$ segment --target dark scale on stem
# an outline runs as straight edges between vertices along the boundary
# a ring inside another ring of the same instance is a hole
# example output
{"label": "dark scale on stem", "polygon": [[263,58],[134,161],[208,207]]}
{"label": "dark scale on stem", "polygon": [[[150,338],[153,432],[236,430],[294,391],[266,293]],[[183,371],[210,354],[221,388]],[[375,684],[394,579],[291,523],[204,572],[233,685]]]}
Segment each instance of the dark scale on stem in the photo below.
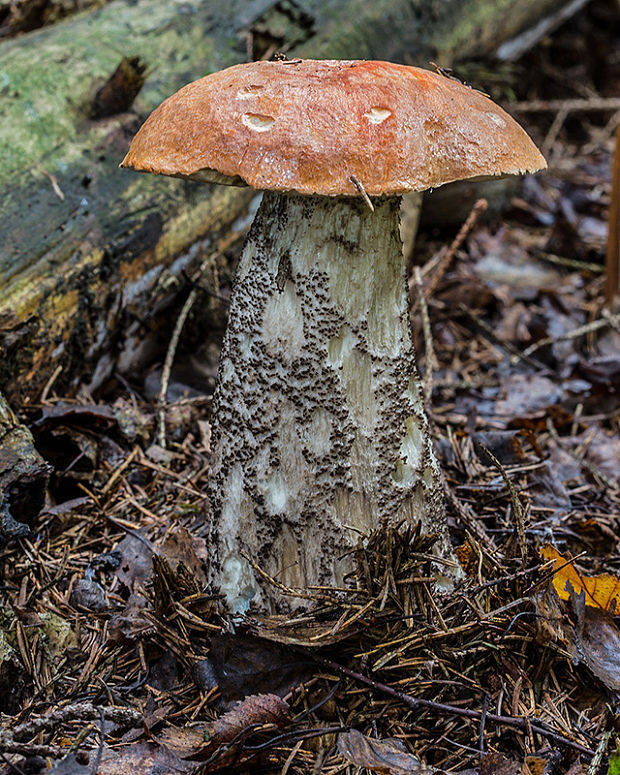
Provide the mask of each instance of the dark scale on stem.
{"label": "dark scale on stem", "polygon": [[[215,583],[230,584],[237,573],[239,588],[258,585],[248,564],[237,563],[241,550],[258,559],[268,574],[291,586],[340,583],[350,567],[339,559],[358,541],[358,535],[344,526],[350,524],[363,531],[387,519],[423,517],[429,529],[441,531],[443,515],[438,475],[424,412],[409,388],[411,379],[418,380],[408,327],[403,263],[397,238],[377,232],[382,220],[397,228],[398,201],[377,199],[375,213],[369,213],[358,200],[333,200],[266,193],[239,265],[231,306],[229,327],[223,344],[218,386],[214,400],[213,461],[210,495],[214,513],[210,539]],[[390,329],[384,318],[393,312],[393,305],[374,295],[369,277],[381,276],[380,285],[401,284],[401,308]],[[277,593],[263,587],[261,604],[274,606]],[[402,483],[393,479],[398,460],[405,466]],[[430,488],[421,481],[427,469],[431,472]],[[408,423],[414,423],[416,432],[409,438]],[[371,256],[364,252],[377,239]],[[380,321],[374,330],[368,319]],[[238,593],[225,589],[230,599]]]}

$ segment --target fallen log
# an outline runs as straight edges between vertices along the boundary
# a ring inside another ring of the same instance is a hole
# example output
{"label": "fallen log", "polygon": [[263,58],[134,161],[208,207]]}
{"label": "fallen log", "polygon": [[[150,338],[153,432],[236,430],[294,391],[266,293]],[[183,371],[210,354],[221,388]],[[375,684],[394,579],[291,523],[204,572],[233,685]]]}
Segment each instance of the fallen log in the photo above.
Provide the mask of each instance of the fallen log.
{"label": "fallen log", "polygon": [[159,102],[189,80],[248,58],[266,58],[279,49],[290,56],[393,59],[425,65],[430,58],[447,65],[457,58],[486,56],[567,6],[565,0],[423,0],[347,0],[279,0],[244,0],[188,2],[184,0],[116,0],[105,6],[2,44],[0,53],[0,384],[11,402],[35,401],[54,373],[56,390],[71,391],[81,380],[93,389],[114,372],[131,376],[166,345],[172,311],[188,280],[209,255],[223,256],[244,234],[243,216],[254,194],[248,190],[145,177],[116,168],[136,128]]}

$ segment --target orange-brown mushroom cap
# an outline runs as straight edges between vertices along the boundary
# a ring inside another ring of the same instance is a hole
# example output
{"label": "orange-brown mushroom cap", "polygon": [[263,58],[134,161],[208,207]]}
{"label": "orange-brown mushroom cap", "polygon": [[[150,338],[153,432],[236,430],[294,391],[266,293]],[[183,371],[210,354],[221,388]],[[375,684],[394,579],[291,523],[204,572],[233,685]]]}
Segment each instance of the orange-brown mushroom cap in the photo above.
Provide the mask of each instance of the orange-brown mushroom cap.
{"label": "orange-brown mushroom cap", "polygon": [[354,182],[355,178],[371,196],[419,191],[466,178],[535,172],[547,164],[525,131],[505,112],[484,95],[448,77],[413,67],[377,61],[295,60],[291,62],[258,62],[237,65],[190,83],[161,104],[138,131],[121,166],[149,172],[220,182],[247,184],[255,188],[335,196],[359,194]]}

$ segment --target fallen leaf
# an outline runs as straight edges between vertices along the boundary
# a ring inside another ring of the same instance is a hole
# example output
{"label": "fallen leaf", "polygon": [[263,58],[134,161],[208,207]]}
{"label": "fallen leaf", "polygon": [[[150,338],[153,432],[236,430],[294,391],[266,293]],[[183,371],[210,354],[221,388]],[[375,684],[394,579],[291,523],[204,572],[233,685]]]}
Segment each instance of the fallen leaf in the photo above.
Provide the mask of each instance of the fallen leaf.
{"label": "fallen leaf", "polygon": [[573,656],[574,661],[583,661],[594,674],[603,682],[606,687],[617,694],[620,693],[620,632],[611,619],[600,609],[587,606],[585,590],[578,594],[572,593],[571,602],[577,616],[577,626],[575,634],[575,650]]}
{"label": "fallen leaf", "polygon": [[169,726],[160,731],[157,736],[157,740],[176,755],[182,759],[191,760],[205,750],[207,744],[203,727],[186,727],[182,728]]}
{"label": "fallen leaf", "polygon": [[241,699],[247,695],[248,687],[257,693],[276,694],[283,697],[294,687],[309,679],[315,673],[316,665],[311,659],[303,657],[286,645],[250,635],[238,633],[234,635],[223,633],[211,636],[211,652],[208,660],[215,683],[219,686],[222,698],[225,702]]}
{"label": "fallen leaf", "polygon": [[561,386],[557,385],[551,380],[544,376],[515,374],[506,379],[502,385],[502,391],[506,397],[498,400],[495,406],[495,413],[501,416],[511,418],[528,416],[541,410],[545,410],[551,405],[559,403],[564,399],[564,392]]}
{"label": "fallen leaf", "polygon": [[[97,771],[97,775],[127,775],[127,773],[139,773],[139,775],[161,775],[161,773],[185,773],[194,770],[194,765],[181,759],[165,746],[149,742],[141,742],[115,750],[108,748],[104,749]],[[92,754],[93,763],[96,754]]]}
{"label": "fallen leaf", "polygon": [[337,745],[339,753],[349,762],[357,767],[365,768],[375,773],[385,773],[391,775],[421,775],[433,773],[434,769],[423,764],[413,755],[409,752],[402,741],[395,739],[374,739],[366,736],[356,730],[352,729],[347,732],[339,734]]}
{"label": "fallen leaf", "polygon": [[51,770],[48,770],[49,775],[89,775],[91,768],[78,762],[75,753],[70,753],[61,760],[55,763]]}
{"label": "fallen leaf", "polygon": [[98,612],[104,611],[109,607],[107,602],[104,588],[93,577],[93,573],[92,569],[87,569],[84,576],[76,580],[72,586],[71,595],[71,604],[75,607],[80,607],[91,611]]}
{"label": "fallen leaf", "polygon": [[352,635],[352,628],[336,629],[337,620],[329,621],[309,621],[304,618],[301,622],[291,621],[290,616],[276,614],[257,620],[253,620],[251,624],[253,633],[264,639],[283,644],[313,648],[335,644]]}
{"label": "fallen leaf", "polygon": [[[274,694],[249,695],[233,709],[207,726],[185,728],[167,727],[158,734],[157,740],[169,754],[184,760],[205,762],[201,771],[207,773],[222,771],[228,772],[233,761],[238,765],[242,764],[246,756],[243,750],[243,742],[247,737],[241,733],[250,732],[253,726],[274,725],[277,729],[290,721],[289,704]],[[228,747],[233,740],[236,744]],[[238,742],[234,739],[238,737],[242,738]],[[248,758],[252,758],[254,754],[250,753]]]}
{"label": "fallen leaf", "polygon": [[460,545],[455,548],[455,553],[463,571],[464,571],[469,578],[475,578],[478,568],[478,564],[479,558],[472,545],[467,541],[461,545]]}
{"label": "fallen leaf", "polygon": [[204,740],[208,743],[211,750],[224,744],[236,737],[238,733],[255,724],[271,724],[280,727],[290,720],[290,708],[288,703],[275,694],[259,694],[248,696],[233,709],[219,718],[204,731]]}
{"label": "fallen leaf", "polygon": [[557,751],[550,750],[546,755],[536,754],[527,755],[525,761],[523,771],[523,775],[547,775],[551,775],[556,770],[561,759],[561,754]]}
{"label": "fallen leaf", "polygon": [[176,571],[181,563],[192,573],[199,586],[204,587],[207,582],[203,564],[209,559],[205,539],[191,535],[185,527],[181,527],[173,532],[169,533],[163,541],[157,548],[157,554],[167,560],[172,570]]}
{"label": "fallen leaf", "polygon": [[587,770],[582,762],[577,758],[571,765],[567,771],[566,775],[586,775]]}
{"label": "fallen leaf", "polygon": [[152,561],[154,549],[150,541],[144,536],[137,532],[126,535],[115,547],[115,551],[119,553],[120,561],[116,574],[120,582],[131,592],[149,583],[152,577]]}
{"label": "fallen leaf", "polygon": [[480,763],[479,770],[479,775],[521,775],[522,770],[522,766],[518,761],[510,759],[498,752],[491,752],[483,757]]}
{"label": "fallen leaf", "polygon": [[553,585],[559,597],[563,600],[569,600],[571,596],[571,588],[577,595],[583,590],[585,597],[585,605],[598,608],[613,613],[620,601],[620,579],[610,574],[602,574],[594,576],[585,576],[578,572],[571,560],[561,555],[551,544],[545,544],[539,551],[544,560],[553,560],[554,567]]}
{"label": "fallen leaf", "polygon": [[541,642],[559,642],[575,664],[584,664],[609,690],[620,694],[620,632],[606,613],[599,608],[585,605],[586,596],[583,588],[578,595],[573,591],[569,600],[565,602],[560,600],[553,585],[549,585],[548,589],[534,597],[537,616],[538,637]]}
{"label": "fallen leaf", "polygon": [[35,422],[35,426],[58,424],[84,426],[91,427],[92,425],[108,429],[117,423],[113,409],[106,405],[93,405],[71,404],[63,402],[59,402],[53,405],[47,405],[42,408],[41,417]]}
{"label": "fallen leaf", "polygon": [[131,594],[123,610],[112,615],[109,620],[109,637],[111,641],[119,642],[125,639],[133,640],[145,637],[155,631],[155,626],[148,616],[149,604],[145,597],[139,594]]}

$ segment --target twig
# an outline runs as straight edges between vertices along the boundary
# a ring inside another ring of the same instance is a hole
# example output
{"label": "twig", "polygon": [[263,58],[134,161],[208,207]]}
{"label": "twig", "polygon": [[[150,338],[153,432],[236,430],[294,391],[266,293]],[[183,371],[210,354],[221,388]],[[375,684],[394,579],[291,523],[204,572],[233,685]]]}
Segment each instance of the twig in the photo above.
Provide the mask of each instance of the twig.
{"label": "twig", "polygon": [[591,98],[581,98],[562,100],[537,100],[512,103],[508,106],[511,112],[557,112],[561,111],[572,112],[582,112],[606,110],[620,110],[620,97],[605,98],[593,97]]}
{"label": "twig", "polygon": [[171,370],[180,336],[185,322],[197,297],[197,292],[196,288],[192,288],[187,298],[175,323],[175,326],[168,347],[162,373],[158,404],[159,402],[158,423],[159,427],[158,434],[158,442],[159,446],[165,449],[166,445],[165,412],[167,392]]}
{"label": "twig", "polygon": [[55,709],[47,715],[31,718],[26,722],[11,729],[0,729],[0,751],[6,753],[13,753],[28,756],[40,756],[54,758],[60,758],[65,756],[67,752],[66,747],[34,743],[32,740],[39,732],[56,731],[60,725],[68,721],[79,720],[99,720],[103,727],[102,719],[111,721],[120,726],[127,727],[140,727],[143,722],[143,715],[131,709],[122,707],[96,707],[90,703],[76,703]]}
{"label": "twig", "polygon": [[482,713],[480,722],[479,745],[480,759],[482,760],[484,753],[484,738],[486,722],[488,712],[489,700],[489,695],[485,693],[483,700]]}
{"label": "twig", "polygon": [[588,769],[588,775],[597,775],[599,769],[601,765],[608,748],[612,733],[611,731],[604,731],[602,734],[593,758]]}
{"label": "twig", "polygon": [[478,326],[481,331],[487,338],[507,351],[516,358],[539,370],[546,370],[546,367],[540,362],[521,352],[515,347],[511,343],[503,341],[488,324],[472,311],[463,304],[459,302],[458,310],[463,313]]}
{"label": "twig", "polygon": [[[416,697],[394,689],[387,685],[370,678],[330,660],[313,653],[311,655],[317,662],[334,671],[350,678],[360,683],[400,701],[412,709],[428,708],[446,714],[450,714],[478,720],[482,719],[482,712]],[[503,716],[487,713],[485,717],[487,721],[517,728],[527,732],[531,730],[542,736],[563,744],[589,756],[594,756],[594,751],[550,729],[542,722],[538,722],[525,717]]]}
{"label": "twig", "polygon": [[544,157],[548,156],[568,115],[569,111],[562,107],[556,114],[541,147],[541,152]]}
{"label": "twig", "polygon": [[99,707],[100,723],[99,727],[100,735],[99,745],[96,756],[91,769],[91,775],[97,775],[101,761],[104,748],[105,734],[105,716],[103,708]]}
{"label": "twig", "polygon": [[[228,301],[220,297],[218,287],[214,293],[210,293],[195,282],[178,316],[169,344],[163,368],[158,401],[159,405],[158,422],[158,443],[160,447],[166,449],[166,438],[165,419],[166,399],[171,370],[182,329],[200,290],[206,292],[221,300]],[[220,246],[218,250],[211,254],[202,262],[195,277],[199,278],[210,264],[213,268],[215,273],[215,257],[231,243],[230,239]]]}
{"label": "twig", "polygon": [[67,753],[67,748],[59,745],[52,745],[38,744],[30,742],[17,742],[10,740],[0,741],[0,752],[11,754],[16,754],[28,757],[39,756],[54,759],[63,758]]}
{"label": "twig", "polygon": [[281,771],[281,775],[287,775],[288,772],[291,765],[304,742],[304,738],[299,739],[291,751],[284,764]]}
{"label": "twig", "polygon": [[616,132],[615,148],[612,172],[611,197],[609,211],[609,224],[606,260],[606,275],[605,298],[607,306],[611,307],[615,298],[620,292],[620,123]]}
{"label": "twig", "polygon": [[571,340],[588,334],[606,326],[611,326],[620,325],[620,314],[616,315],[606,315],[589,323],[578,327],[570,331],[555,337],[546,337],[527,347],[519,356],[515,355],[512,359],[512,364],[516,363],[520,359],[529,358],[532,354],[541,348],[558,342]]}
{"label": "twig", "polygon": [[509,492],[515,517],[516,529],[517,536],[523,569],[525,569],[527,558],[527,548],[525,532],[524,516],[523,507],[519,499],[513,484],[501,463],[491,451],[485,446],[480,444],[481,448],[485,453],[499,472],[506,485]]}
{"label": "twig", "polygon": [[61,190],[56,177],[43,168],[41,168],[41,171],[50,181],[54,192],[62,202],[65,198],[65,194]]}
{"label": "twig", "polygon": [[15,763],[10,761],[4,753],[0,751],[0,757],[9,767],[9,773],[14,770],[20,775],[26,775],[23,769],[22,769]]}
{"label": "twig", "polygon": [[442,256],[425,290],[425,295],[427,299],[431,297],[440,281],[450,265],[457,251],[473,228],[480,215],[486,211],[488,207],[488,201],[484,198],[480,198],[474,204],[467,218],[452,242]]}
{"label": "twig", "polygon": [[320,601],[328,603],[332,605],[339,605],[340,601],[336,598],[316,592],[309,593],[299,589],[288,587],[272,577],[263,569],[250,557],[244,551],[239,552],[244,558],[254,569],[258,573],[269,583],[281,591],[284,595],[292,597],[314,601]]}
{"label": "twig", "polygon": [[47,400],[47,398],[52,387],[58,377],[63,370],[63,366],[59,364],[54,371],[46,383],[43,389],[41,394],[40,401],[43,405]]}
{"label": "twig", "polygon": [[606,271],[602,265],[565,257],[543,252],[537,252],[537,257],[554,264],[581,271],[585,271],[597,274]]}
{"label": "twig", "polygon": [[620,315],[613,315],[608,309],[603,309],[601,313],[603,317],[608,321],[610,326],[616,331],[620,334]]}
{"label": "twig", "polygon": [[372,213],[374,211],[374,206],[362,184],[356,176],[352,175],[349,178],[362,197],[365,203]]}
{"label": "twig", "polygon": [[137,445],[112,473],[109,479],[103,486],[100,491],[101,495],[107,493],[114,483],[133,461],[140,452],[140,449]]}
{"label": "twig", "polygon": [[[58,708],[46,715],[33,718],[11,730],[10,736],[14,738],[25,736],[33,736],[39,732],[55,728],[64,722],[77,719],[82,720],[98,720],[102,709],[106,719],[122,726],[141,726],[143,722],[143,714],[128,708],[109,706],[100,709],[89,703],[75,703]],[[0,743],[6,734],[6,730],[0,730]]]}

